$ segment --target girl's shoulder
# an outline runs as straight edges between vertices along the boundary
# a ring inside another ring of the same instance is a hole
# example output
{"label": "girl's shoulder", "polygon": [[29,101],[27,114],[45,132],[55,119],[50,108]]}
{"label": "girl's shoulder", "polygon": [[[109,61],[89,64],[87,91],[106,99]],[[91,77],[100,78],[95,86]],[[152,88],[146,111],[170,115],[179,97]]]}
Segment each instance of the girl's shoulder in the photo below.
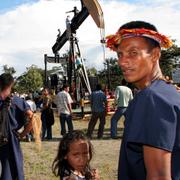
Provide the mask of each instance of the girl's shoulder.
{"label": "girl's shoulder", "polygon": [[63,180],[86,180],[85,177],[81,177],[76,175],[71,175],[69,176],[63,177]]}
{"label": "girl's shoulder", "polygon": [[67,176],[63,177],[63,180],[86,180],[85,176],[79,175],[75,172],[71,171],[71,174]]}

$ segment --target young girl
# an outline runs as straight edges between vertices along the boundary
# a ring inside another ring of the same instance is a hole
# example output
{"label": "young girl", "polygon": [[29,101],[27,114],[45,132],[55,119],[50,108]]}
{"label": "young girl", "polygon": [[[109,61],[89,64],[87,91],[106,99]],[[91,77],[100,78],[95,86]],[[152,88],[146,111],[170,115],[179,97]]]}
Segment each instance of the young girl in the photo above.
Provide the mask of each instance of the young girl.
{"label": "young girl", "polygon": [[87,139],[83,132],[78,130],[74,130],[74,131],[68,133],[64,135],[59,145],[58,153],[53,163],[52,168],[53,172],[56,176],[60,176],[60,180],[98,180],[100,179],[98,175],[97,170],[92,170],[90,167],[90,160],[92,159],[93,149],[91,142]]}

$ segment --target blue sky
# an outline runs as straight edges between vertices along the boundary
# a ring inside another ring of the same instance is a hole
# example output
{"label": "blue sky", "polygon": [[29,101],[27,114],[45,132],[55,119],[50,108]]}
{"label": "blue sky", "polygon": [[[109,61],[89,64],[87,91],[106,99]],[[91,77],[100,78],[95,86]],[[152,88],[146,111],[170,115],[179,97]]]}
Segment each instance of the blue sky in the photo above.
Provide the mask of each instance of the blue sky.
{"label": "blue sky", "polygon": [[31,3],[39,1],[37,0],[0,0],[0,13],[6,12],[15,8],[19,6],[20,5],[24,4],[25,3]]}
{"label": "blue sky", "polygon": [[[65,20],[67,16],[66,12],[73,9],[75,5],[80,9],[80,0],[0,0],[0,25],[1,29],[0,34],[0,74],[2,71],[2,66],[7,65],[15,68],[17,75],[21,75],[28,66],[29,68],[32,64],[44,69],[44,54],[52,55],[52,47],[55,43],[58,31],[56,30],[60,28],[62,32],[65,30]],[[180,44],[180,25],[179,21],[180,17],[180,0],[123,0],[98,0],[103,10],[105,23],[105,35],[115,33],[120,26],[125,23],[132,20],[143,20],[152,23],[158,28],[159,32],[171,37],[172,39],[176,39],[179,46]],[[100,42],[100,33],[90,15],[77,30],[77,36],[83,57],[86,59],[86,66],[99,69],[103,68],[103,51]],[[116,54],[106,49],[106,58],[112,57],[116,57]],[[68,41],[60,51],[60,55],[67,51],[69,47]],[[58,64],[47,65],[50,68]]]}
{"label": "blue sky", "polygon": [[[12,9],[10,8],[14,8],[22,4],[27,3],[31,3],[39,1],[40,0],[1,0],[0,3],[0,10],[2,11],[6,11]],[[140,1],[138,0],[126,0],[126,2],[134,3]],[[110,0],[104,0],[107,1],[112,1]],[[116,0],[119,1],[121,0]]]}

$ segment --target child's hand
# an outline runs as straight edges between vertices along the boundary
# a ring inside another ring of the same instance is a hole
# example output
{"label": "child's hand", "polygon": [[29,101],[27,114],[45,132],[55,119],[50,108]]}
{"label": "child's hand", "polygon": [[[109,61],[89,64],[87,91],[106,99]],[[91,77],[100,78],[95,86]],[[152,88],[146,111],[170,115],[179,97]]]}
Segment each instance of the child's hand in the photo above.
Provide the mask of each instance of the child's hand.
{"label": "child's hand", "polygon": [[100,178],[99,173],[97,169],[93,169],[91,172],[92,178],[92,180],[100,180]]}

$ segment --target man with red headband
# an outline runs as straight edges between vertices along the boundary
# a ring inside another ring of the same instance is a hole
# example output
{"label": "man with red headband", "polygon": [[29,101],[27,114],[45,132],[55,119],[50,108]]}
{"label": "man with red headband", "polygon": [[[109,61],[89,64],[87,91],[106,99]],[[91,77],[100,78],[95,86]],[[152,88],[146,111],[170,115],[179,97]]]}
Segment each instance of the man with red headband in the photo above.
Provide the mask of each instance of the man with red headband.
{"label": "man with red headband", "polygon": [[127,82],[132,83],[139,89],[139,91],[129,105],[126,112],[125,126],[123,138],[121,146],[118,173],[118,180],[180,180],[180,94],[172,84],[167,83],[161,71],[159,64],[161,53],[161,48],[168,48],[172,45],[172,41],[167,37],[157,32],[157,30],[153,25],[143,21],[133,21],[121,26],[116,34],[107,37],[107,47],[117,52],[119,65]]}

